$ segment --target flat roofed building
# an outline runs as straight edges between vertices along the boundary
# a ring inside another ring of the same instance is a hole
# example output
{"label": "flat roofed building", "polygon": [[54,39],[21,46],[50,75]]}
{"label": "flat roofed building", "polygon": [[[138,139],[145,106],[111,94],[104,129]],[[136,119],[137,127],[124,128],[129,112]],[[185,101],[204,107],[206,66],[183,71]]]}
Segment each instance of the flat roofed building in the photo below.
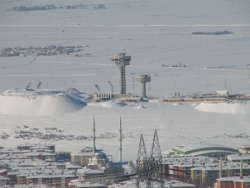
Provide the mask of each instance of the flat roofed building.
{"label": "flat roofed building", "polygon": [[78,176],[78,181],[82,182],[87,181],[91,181],[91,183],[105,183],[106,181],[106,177],[104,175],[105,172],[104,169],[97,168],[97,166],[95,169],[92,165],[92,168],[88,167],[89,168],[85,167],[83,169],[79,169],[77,170]]}
{"label": "flat roofed building", "polygon": [[97,183],[85,182],[81,182],[77,180],[76,182],[76,180],[72,180],[69,184],[69,188],[104,188],[108,187],[104,184]]}
{"label": "flat roofed building", "polygon": [[23,155],[27,158],[31,159],[35,159],[48,160],[48,159],[52,161],[56,161],[56,155],[55,153],[39,152],[32,152],[30,153],[26,153]]}
{"label": "flat roofed building", "polygon": [[26,144],[21,144],[17,146],[17,149],[20,150],[32,150],[30,149],[35,150],[37,148],[42,148],[50,150],[53,152],[55,152],[55,144],[50,144],[44,143],[46,144],[39,144],[41,143],[37,144],[29,143],[24,143]]}
{"label": "flat roofed building", "polygon": [[44,184],[48,186],[49,187],[57,187],[64,188],[68,187],[68,183],[72,180],[78,177],[76,173],[71,173],[73,174],[41,174],[31,175],[25,176],[26,184]]}
{"label": "flat roofed building", "polygon": [[[204,184],[208,184],[214,181],[218,178],[220,174],[220,170],[219,163],[211,164],[201,167],[192,168],[191,171],[191,178],[193,183],[195,183],[199,182]],[[240,176],[240,163],[233,163],[223,162],[222,165],[222,177],[227,177]],[[250,175],[250,165],[246,164],[243,164],[243,168],[242,171],[243,175],[248,176]]]}
{"label": "flat roofed building", "polygon": [[241,179],[239,176],[235,176],[233,177],[226,177],[217,179],[215,184],[214,188],[246,188],[250,187],[250,176],[243,176]]}
{"label": "flat roofed building", "polygon": [[233,162],[240,162],[242,159],[242,162],[249,164],[250,164],[250,153],[246,153],[244,154],[232,154],[227,156],[227,160]]}
{"label": "flat roofed building", "polygon": [[216,159],[208,157],[200,156],[176,156],[172,157],[169,157],[163,158],[163,166],[164,172],[165,174],[169,174],[170,178],[171,176],[174,177],[178,176],[181,177],[191,177],[191,169],[197,167],[203,167],[204,165],[211,164],[218,162]]}

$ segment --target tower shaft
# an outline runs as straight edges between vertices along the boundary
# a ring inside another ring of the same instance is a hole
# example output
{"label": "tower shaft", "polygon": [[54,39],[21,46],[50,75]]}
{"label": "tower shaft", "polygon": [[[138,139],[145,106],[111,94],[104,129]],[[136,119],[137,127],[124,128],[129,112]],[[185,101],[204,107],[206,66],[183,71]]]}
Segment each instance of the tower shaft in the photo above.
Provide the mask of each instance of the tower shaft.
{"label": "tower shaft", "polygon": [[122,162],[122,127],[121,118],[120,116],[120,120],[119,135],[119,162]]}
{"label": "tower shaft", "polygon": [[122,94],[126,94],[126,78],[125,75],[126,77],[125,70],[125,65],[123,64],[121,64],[119,68],[120,68],[120,93]]}
{"label": "tower shaft", "polygon": [[96,146],[95,143],[96,145],[95,140],[96,140],[95,133],[95,124],[94,115],[93,117],[93,153],[94,155],[96,150]]}
{"label": "tower shaft", "polygon": [[138,82],[142,84],[142,98],[146,98],[147,97],[146,94],[146,84],[147,82],[151,82],[151,77],[147,75],[139,75],[137,79],[137,83]]}
{"label": "tower shaft", "polygon": [[115,61],[116,66],[118,66],[120,70],[120,94],[126,94],[126,76],[125,67],[130,64],[131,58],[131,56],[125,56],[125,53],[116,53],[118,54],[114,54],[111,58],[112,61]]}
{"label": "tower shaft", "polygon": [[146,98],[146,82],[142,83],[142,97],[145,98]]}

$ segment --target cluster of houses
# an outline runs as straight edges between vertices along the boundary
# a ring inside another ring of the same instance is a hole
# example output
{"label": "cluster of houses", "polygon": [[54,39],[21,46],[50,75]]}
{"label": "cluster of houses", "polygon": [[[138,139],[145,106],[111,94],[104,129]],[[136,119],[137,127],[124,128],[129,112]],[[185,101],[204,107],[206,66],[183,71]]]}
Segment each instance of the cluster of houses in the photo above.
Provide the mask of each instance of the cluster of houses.
{"label": "cluster of houses", "polygon": [[[13,149],[0,148],[0,187],[35,186],[60,187],[78,188],[81,187],[103,188],[110,187],[136,187],[136,165],[134,161],[122,162],[112,162],[112,156],[106,154],[100,149],[94,149],[89,147],[70,153],[71,160],[58,160],[54,144],[35,144],[27,143],[19,145]],[[207,186],[217,188],[228,187],[235,188],[248,186],[250,182],[250,146],[243,146],[237,149],[215,144],[203,143],[197,143],[199,144],[175,146],[169,151],[163,153],[163,171],[165,182],[164,187],[173,187],[178,188],[182,187],[189,188],[196,188],[196,186]],[[142,182],[139,186],[146,187],[147,185]]]}
{"label": "cluster of houses", "polygon": [[48,187],[107,187],[108,182],[112,182],[116,179],[130,178],[125,176],[125,167],[128,163],[127,162],[119,163],[113,163],[103,151],[97,149],[93,150],[92,148],[88,147],[76,152],[71,152],[71,161],[65,161],[57,160],[57,155],[55,152],[55,144],[32,144],[28,143],[26,144],[19,145],[14,149],[6,149],[4,148],[0,149],[0,187],[5,187],[19,185],[45,185]]}
{"label": "cluster of houses", "polygon": [[245,95],[236,93],[237,94],[231,94],[227,91],[225,90],[221,90],[223,91],[217,91],[209,93],[195,94],[192,96],[183,96],[179,93],[181,92],[175,92],[174,96],[168,97],[168,96],[163,99],[163,102],[224,102],[230,100],[245,101],[250,100],[250,96]]}
{"label": "cluster of houses", "polygon": [[52,56],[62,54],[69,55],[69,54],[82,52],[84,48],[84,46],[61,46],[49,45],[51,46],[43,47],[35,47],[31,46],[27,47],[13,47],[5,48],[0,50],[0,57],[22,56]]}
{"label": "cluster of houses", "polygon": [[[73,5],[62,5],[58,6],[53,4],[37,5],[29,6],[22,5],[20,6],[14,7],[11,9],[9,10],[16,11],[28,11],[43,10],[60,9],[85,9],[89,8],[89,5],[84,4],[80,3],[81,4]],[[106,8],[104,4],[97,4],[99,5],[94,5],[93,8],[98,9]]]}
{"label": "cluster of houses", "polygon": [[[173,179],[178,179],[180,180],[187,179],[193,184],[197,186],[205,186],[216,188],[228,188],[231,186],[231,188],[246,187],[246,185],[249,185],[250,173],[250,145],[246,145],[242,146],[238,149],[236,149],[221,145],[208,143],[197,143],[199,144],[187,145],[182,145],[174,147],[171,150],[164,153],[166,157],[164,159],[163,163],[164,169],[164,173],[168,178]],[[230,186],[227,186],[230,181]]]}

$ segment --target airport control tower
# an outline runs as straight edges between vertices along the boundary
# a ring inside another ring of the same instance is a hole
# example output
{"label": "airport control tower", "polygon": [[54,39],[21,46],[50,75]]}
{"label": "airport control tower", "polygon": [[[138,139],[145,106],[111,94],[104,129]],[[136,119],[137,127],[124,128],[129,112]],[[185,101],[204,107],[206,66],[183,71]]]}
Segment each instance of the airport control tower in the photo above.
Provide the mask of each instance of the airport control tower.
{"label": "airport control tower", "polygon": [[117,65],[120,69],[120,94],[126,94],[126,81],[125,66],[130,64],[131,58],[131,56],[125,56],[125,53],[116,53],[118,54],[114,54],[111,58],[111,61],[115,61],[116,67]]}
{"label": "airport control tower", "polygon": [[139,75],[137,79],[137,83],[138,82],[142,83],[142,98],[146,98],[146,84],[147,82],[151,82],[151,77],[147,75]]}

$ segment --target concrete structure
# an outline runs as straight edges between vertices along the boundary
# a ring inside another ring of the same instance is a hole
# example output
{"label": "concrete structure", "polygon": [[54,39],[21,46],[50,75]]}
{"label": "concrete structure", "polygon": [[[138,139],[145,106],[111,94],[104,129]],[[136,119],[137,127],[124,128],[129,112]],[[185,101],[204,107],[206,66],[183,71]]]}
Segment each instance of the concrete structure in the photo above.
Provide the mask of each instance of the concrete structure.
{"label": "concrete structure", "polygon": [[146,98],[146,84],[147,82],[151,82],[151,77],[147,75],[139,75],[137,79],[137,83],[138,82],[142,84],[142,98]]}
{"label": "concrete structure", "polygon": [[125,56],[125,53],[116,53],[118,54],[115,54],[111,57],[111,61],[115,61],[116,66],[118,66],[120,70],[120,94],[126,94],[126,79],[125,66],[129,65],[131,60],[131,56]]}
{"label": "concrete structure", "polygon": [[165,154],[167,155],[171,155],[190,156],[204,156],[211,157],[219,159],[220,157],[224,157],[228,155],[238,153],[238,150],[230,147],[217,144],[207,143],[198,143],[196,144],[186,145],[182,145],[173,147],[171,151],[168,153]]}

